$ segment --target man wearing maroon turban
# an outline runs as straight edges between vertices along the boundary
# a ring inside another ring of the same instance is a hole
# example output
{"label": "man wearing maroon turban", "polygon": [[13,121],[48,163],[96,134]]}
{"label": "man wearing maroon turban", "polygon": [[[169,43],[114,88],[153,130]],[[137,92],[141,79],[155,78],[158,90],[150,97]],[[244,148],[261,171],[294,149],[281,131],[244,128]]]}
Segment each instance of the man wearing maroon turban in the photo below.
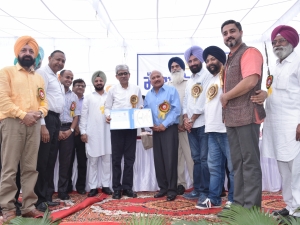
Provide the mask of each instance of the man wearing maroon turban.
{"label": "man wearing maroon turban", "polygon": [[268,76],[268,86],[272,89],[266,101],[266,112],[267,116],[264,122],[262,148],[262,152],[265,157],[274,158],[277,160],[278,166],[282,179],[282,194],[286,207],[281,210],[273,213],[276,215],[281,214],[283,216],[292,215],[300,218],[300,212],[295,212],[300,206],[300,119],[300,57],[295,53],[294,48],[299,44],[299,36],[297,31],[293,27],[282,25],[275,28],[271,35],[271,39],[274,53],[278,58],[275,69],[271,72],[272,76]]}

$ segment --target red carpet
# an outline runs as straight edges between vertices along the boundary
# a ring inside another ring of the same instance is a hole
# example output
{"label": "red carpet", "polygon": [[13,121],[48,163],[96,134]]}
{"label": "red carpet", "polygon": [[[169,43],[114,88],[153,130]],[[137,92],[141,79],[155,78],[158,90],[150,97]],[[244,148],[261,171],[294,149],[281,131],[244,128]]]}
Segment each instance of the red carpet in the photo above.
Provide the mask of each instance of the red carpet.
{"label": "red carpet", "polygon": [[[61,225],[112,225],[123,224],[135,215],[146,214],[149,216],[159,215],[164,217],[168,222],[180,220],[194,221],[205,220],[212,222],[220,222],[216,215],[221,209],[200,210],[195,208],[196,200],[187,200],[180,196],[177,197],[175,201],[167,202],[165,197],[157,199],[153,198],[154,192],[138,192],[138,198],[134,198],[123,197],[119,200],[114,200],[110,196],[100,193],[96,197],[88,198],[75,192],[74,192],[70,194],[72,200],[62,201],[57,198],[57,194],[54,194],[53,199],[55,201],[60,201],[60,205],[56,207],[51,207],[51,216],[54,220],[62,218]],[[270,192],[263,192],[262,205],[265,211],[271,212],[276,209],[280,209],[286,206],[285,205],[282,199],[281,192],[272,193]],[[228,198],[224,197],[222,203],[224,205]]]}

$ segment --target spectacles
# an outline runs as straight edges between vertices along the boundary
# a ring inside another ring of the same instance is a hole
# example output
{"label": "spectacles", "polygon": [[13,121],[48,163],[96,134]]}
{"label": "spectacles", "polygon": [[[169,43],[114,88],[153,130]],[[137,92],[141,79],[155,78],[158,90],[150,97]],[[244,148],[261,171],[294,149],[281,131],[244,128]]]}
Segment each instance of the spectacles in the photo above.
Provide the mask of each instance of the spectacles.
{"label": "spectacles", "polygon": [[279,45],[287,41],[286,39],[280,39],[272,41],[272,46],[275,46],[276,44],[280,44]]}
{"label": "spectacles", "polygon": [[87,86],[83,85],[75,85],[75,87],[80,87],[85,88]]}
{"label": "spectacles", "polygon": [[125,73],[119,73],[116,75],[121,76],[125,75],[123,76],[125,76],[129,74],[128,72],[123,72]]}

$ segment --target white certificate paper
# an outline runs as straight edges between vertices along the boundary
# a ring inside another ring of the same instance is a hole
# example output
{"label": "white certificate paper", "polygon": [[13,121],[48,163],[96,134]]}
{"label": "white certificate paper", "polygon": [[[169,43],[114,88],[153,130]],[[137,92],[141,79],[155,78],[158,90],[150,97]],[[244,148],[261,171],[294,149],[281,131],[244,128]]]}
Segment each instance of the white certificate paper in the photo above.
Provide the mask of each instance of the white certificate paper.
{"label": "white certificate paper", "polygon": [[153,125],[153,121],[151,109],[121,109],[119,110],[111,110],[111,114],[110,115],[111,119],[110,124],[110,128],[111,130],[122,129],[132,129],[148,127],[152,127]]}

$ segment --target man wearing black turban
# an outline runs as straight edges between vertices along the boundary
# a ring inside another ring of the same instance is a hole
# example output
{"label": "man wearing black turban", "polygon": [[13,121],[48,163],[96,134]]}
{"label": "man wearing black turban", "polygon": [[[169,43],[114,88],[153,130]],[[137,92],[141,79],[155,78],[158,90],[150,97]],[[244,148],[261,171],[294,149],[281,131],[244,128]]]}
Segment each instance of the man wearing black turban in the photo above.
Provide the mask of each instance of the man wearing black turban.
{"label": "man wearing black turban", "polygon": [[[186,130],[184,126],[182,118],[182,113],[179,118],[178,133],[179,138],[178,157],[178,179],[177,183],[178,185],[177,190],[177,194],[180,195],[184,194],[185,188],[187,188],[187,184],[185,178],[185,165],[187,165],[188,172],[191,180],[193,180],[193,168],[194,164],[191,157],[191,153]],[[169,70],[171,73],[171,81],[167,83],[167,84],[175,87],[179,94],[181,106],[182,106],[183,98],[184,97],[187,80],[184,79],[185,67],[184,61],[178,57],[174,57],[169,60],[168,65]]]}
{"label": "man wearing black turban", "polygon": [[203,51],[203,58],[206,63],[206,66],[208,70],[213,76],[204,92],[206,96],[205,113],[205,131],[208,135],[208,166],[210,174],[209,194],[206,200],[202,202],[198,202],[196,207],[200,209],[207,209],[215,207],[221,207],[222,200],[220,196],[224,182],[226,158],[229,172],[229,179],[230,185],[228,195],[228,200],[226,203],[225,208],[230,208],[230,206],[233,201],[234,178],[229,145],[225,126],[222,120],[222,105],[220,101],[220,97],[223,92],[222,88],[223,84],[223,66],[226,61],[226,55],[224,51],[218,47],[214,46],[210,46]]}

